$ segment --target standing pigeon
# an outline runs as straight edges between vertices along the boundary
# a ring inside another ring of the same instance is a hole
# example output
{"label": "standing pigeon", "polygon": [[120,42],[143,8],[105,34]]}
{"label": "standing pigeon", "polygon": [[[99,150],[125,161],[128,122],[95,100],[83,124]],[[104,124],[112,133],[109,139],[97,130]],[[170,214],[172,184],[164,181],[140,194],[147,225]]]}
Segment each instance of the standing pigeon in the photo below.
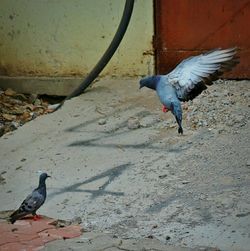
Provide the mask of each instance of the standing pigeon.
{"label": "standing pigeon", "polygon": [[42,206],[45,201],[46,197],[46,186],[45,182],[48,177],[52,177],[46,173],[42,173],[39,178],[39,186],[29,195],[27,197],[22,203],[20,207],[14,212],[10,215],[10,221],[12,224],[17,220],[31,213],[34,217],[34,219],[38,219],[38,215],[36,215],[36,211]]}
{"label": "standing pigeon", "polygon": [[193,99],[200,94],[203,90],[207,89],[207,85],[212,85],[214,80],[215,80],[226,71],[230,70],[238,63],[238,59],[236,56],[237,48],[230,48],[228,49],[218,49],[196,56],[185,59],[172,71],[166,75],[160,75],[145,77],[140,80],[140,88],[145,86],[156,91],[163,106],[163,111],[166,112],[170,110],[175,117],[179,127],[178,129],[178,133],[183,134],[182,123],[182,114],[181,101],[187,101]]}

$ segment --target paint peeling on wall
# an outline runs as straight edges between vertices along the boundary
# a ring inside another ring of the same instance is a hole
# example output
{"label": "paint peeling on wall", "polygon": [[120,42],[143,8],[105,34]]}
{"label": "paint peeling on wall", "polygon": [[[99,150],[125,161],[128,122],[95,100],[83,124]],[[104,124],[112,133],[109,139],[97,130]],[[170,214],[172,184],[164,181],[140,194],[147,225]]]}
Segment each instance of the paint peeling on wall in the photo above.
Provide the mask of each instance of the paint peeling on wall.
{"label": "paint peeling on wall", "polygon": [[[85,76],[94,66],[107,48],[115,33],[121,18],[125,1],[107,0],[102,1],[94,0],[71,0],[73,1],[64,0],[38,1],[28,0],[17,1],[13,0],[2,0],[0,4],[0,75],[5,76],[63,76]],[[153,72],[154,68],[154,58],[152,45],[153,29],[153,5],[152,1],[139,0],[135,2],[134,10],[128,30],[118,50],[102,74],[102,75],[123,76],[131,76],[144,75]]]}

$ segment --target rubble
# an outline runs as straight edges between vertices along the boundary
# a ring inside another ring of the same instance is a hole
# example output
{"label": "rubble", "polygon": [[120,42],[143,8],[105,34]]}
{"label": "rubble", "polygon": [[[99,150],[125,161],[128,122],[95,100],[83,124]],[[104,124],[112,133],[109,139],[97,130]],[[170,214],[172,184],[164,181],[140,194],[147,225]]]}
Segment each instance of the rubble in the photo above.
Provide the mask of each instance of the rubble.
{"label": "rubble", "polygon": [[44,100],[35,94],[27,94],[17,93],[10,88],[4,91],[0,89],[0,137],[6,133],[15,130],[19,127],[41,115],[46,114],[52,111],[50,108],[48,101]]}

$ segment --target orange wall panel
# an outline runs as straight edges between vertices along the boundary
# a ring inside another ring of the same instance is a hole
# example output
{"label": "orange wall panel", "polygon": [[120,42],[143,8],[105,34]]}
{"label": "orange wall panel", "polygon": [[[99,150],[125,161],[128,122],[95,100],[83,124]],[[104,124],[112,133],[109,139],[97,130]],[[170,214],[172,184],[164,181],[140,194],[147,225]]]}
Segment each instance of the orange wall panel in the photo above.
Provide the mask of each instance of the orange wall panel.
{"label": "orange wall panel", "polygon": [[218,48],[225,48],[235,46],[239,47],[240,63],[235,69],[226,75],[226,77],[235,78],[250,78],[250,0],[208,0],[204,1],[200,0],[155,0],[155,34],[156,65],[158,73],[166,73],[172,69],[184,58],[201,53],[203,51]]}

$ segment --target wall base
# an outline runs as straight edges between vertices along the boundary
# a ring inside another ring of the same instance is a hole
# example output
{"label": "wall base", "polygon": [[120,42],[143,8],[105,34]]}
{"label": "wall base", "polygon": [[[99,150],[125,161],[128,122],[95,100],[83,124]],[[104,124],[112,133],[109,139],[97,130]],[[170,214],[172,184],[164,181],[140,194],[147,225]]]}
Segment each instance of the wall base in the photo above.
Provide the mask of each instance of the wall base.
{"label": "wall base", "polygon": [[83,81],[84,77],[81,78],[77,77],[76,78],[70,77],[49,77],[12,77],[0,76],[0,88],[4,90],[8,88],[10,88],[20,93],[44,94],[51,95],[66,96],[72,92],[75,88],[79,86],[82,81]]}

